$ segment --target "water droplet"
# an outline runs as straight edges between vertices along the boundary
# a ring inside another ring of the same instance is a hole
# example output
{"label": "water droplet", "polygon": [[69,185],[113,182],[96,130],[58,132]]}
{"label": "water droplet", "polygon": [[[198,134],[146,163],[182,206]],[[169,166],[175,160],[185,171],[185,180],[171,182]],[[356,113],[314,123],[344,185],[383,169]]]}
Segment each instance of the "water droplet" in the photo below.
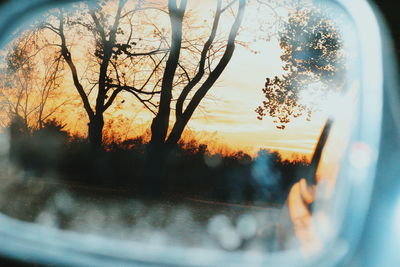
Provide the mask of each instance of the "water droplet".
{"label": "water droplet", "polygon": [[366,144],[362,142],[357,142],[352,145],[350,152],[350,163],[354,168],[359,169],[363,169],[367,168],[370,164],[372,160],[373,152],[369,145]]}
{"label": "water droplet", "polygon": [[249,239],[256,235],[257,229],[257,222],[253,215],[247,214],[242,214],[238,219],[236,229],[240,236],[245,239]]}

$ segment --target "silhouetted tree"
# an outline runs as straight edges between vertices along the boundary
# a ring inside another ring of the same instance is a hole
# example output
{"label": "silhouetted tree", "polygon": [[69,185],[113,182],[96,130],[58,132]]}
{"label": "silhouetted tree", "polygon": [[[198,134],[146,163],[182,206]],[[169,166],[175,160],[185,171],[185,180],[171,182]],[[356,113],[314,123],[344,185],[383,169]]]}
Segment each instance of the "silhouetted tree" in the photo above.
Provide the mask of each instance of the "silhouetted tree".
{"label": "silhouetted tree", "polygon": [[43,127],[43,123],[62,107],[68,101],[57,101],[60,86],[63,67],[60,56],[54,55],[48,55],[44,50],[47,48],[42,44],[37,31],[33,30],[25,33],[5,51],[6,55],[4,58],[6,67],[2,69],[1,74],[0,97],[2,108],[3,117],[2,122],[3,126],[8,125],[12,119],[23,120],[26,126],[33,129],[39,129]]}
{"label": "silhouetted tree", "polygon": [[[164,164],[165,158],[170,150],[178,143],[187,124],[203,99],[218,79],[228,64],[232,57],[235,47],[235,40],[242,22],[246,4],[246,0],[233,0],[223,7],[222,0],[218,0],[209,37],[205,42],[199,51],[200,57],[196,62],[199,67],[191,78],[181,63],[182,42],[184,33],[183,24],[185,17],[187,4],[187,0],[182,0],[178,6],[177,0],[168,0],[168,9],[171,25],[171,45],[166,65],[164,70],[161,88],[160,100],[157,112],[151,124],[151,134],[150,147],[148,153],[146,172],[145,177],[145,190],[158,194],[160,181]],[[213,50],[213,44],[216,39],[218,30],[220,26],[221,16],[237,2],[237,11],[226,42],[224,51],[214,64],[208,63],[209,55]],[[171,125],[171,115],[173,95],[173,91],[177,89],[174,82],[178,68],[182,68],[186,75],[187,79],[182,89],[179,93],[175,105],[175,122]],[[170,126],[172,128],[169,133]]]}
{"label": "silhouetted tree", "polygon": [[[149,9],[157,10],[157,7],[143,7],[143,1],[135,1],[134,6],[126,7],[127,0],[116,1],[98,1],[91,5],[83,6],[83,9],[74,8],[72,12],[63,9],[54,14],[50,14],[49,18],[42,25],[42,29],[55,33],[58,40],[51,44],[60,48],[59,53],[69,67],[74,86],[79,95],[86,113],[89,119],[88,128],[88,139],[94,148],[100,148],[102,145],[104,121],[104,114],[116,101],[118,95],[122,92],[127,92],[132,95],[151,111],[155,104],[151,101],[154,96],[160,93],[157,89],[160,79],[158,75],[168,51],[168,47],[162,32],[154,32],[154,25],[147,25],[135,26],[138,12]],[[77,46],[83,43],[75,43],[71,40],[75,35],[83,38],[85,54],[80,54],[79,49],[73,50]],[[80,73],[76,62],[81,61],[85,57],[86,70],[89,74]],[[142,36],[146,34],[150,36],[145,40]],[[113,4],[118,5],[115,9]],[[91,96],[94,92],[96,96]]]}
{"label": "silhouetted tree", "polygon": [[[222,6],[222,0],[218,0],[212,28],[208,40],[204,43],[198,63],[199,67],[193,78],[189,76],[187,82],[180,93],[175,105],[175,121],[172,127],[172,131],[167,135],[170,124],[170,119],[172,95],[174,88],[174,79],[177,68],[180,66],[180,55],[182,47],[182,27],[186,9],[187,1],[181,1],[179,7],[175,0],[169,0],[168,7],[172,26],[171,48],[164,73],[161,87],[160,104],[157,113],[151,125],[152,133],[151,144],[157,145],[164,144],[168,144],[175,145],[180,139],[185,127],[202,100],[217,80],[224,70],[232,57],[235,47],[235,39],[242,21],[246,2],[245,0],[236,0],[232,1],[225,7]],[[212,68],[206,65],[207,56],[211,50],[219,27],[222,14],[237,1],[238,3],[238,10],[234,21],[231,28],[223,55],[215,65],[214,69],[206,73],[205,67]],[[189,93],[193,93],[193,97],[188,99]],[[195,89],[198,84],[199,88]]]}

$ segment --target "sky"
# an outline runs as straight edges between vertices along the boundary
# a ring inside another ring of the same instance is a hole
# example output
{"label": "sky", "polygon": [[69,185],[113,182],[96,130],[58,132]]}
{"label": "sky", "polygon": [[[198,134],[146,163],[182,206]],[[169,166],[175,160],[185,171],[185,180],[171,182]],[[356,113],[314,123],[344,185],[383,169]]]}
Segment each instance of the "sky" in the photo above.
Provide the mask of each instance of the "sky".
{"label": "sky", "polygon": [[251,53],[249,49],[238,46],[230,63],[217,85],[212,88],[211,94],[216,100],[205,100],[203,112],[197,112],[189,124],[190,130],[197,131],[217,132],[218,139],[228,144],[234,144],[238,148],[254,154],[260,149],[268,149],[277,150],[289,157],[292,153],[296,153],[308,155],[312,154],[318,136],[325,121],[323,116],[316,113],[312,121],[307,121],[302,117],[294,119],[284,130],[277,129],[272,118],[266,117],[262,120],[258,120],[254,110],[264,99],[262,88],[267,77],[273,77],[282,73],[282,62],[280,58],[281,51],[278,43],[275,39],[269,42],[262,41],[256,44],[259,50],[258,54]]}
{"label": "sky", "polygon": [[[238,45],[232,58],[224,72],[194,114],[188,125],[191,135],[203,142],[208,143],[217,151],[221,147],[237,150],[242,150],[254,156],[261,149],[267,149],[279,151],[284,158],[292,159],[294,154],[310,158],[312,154],[321,130],[326,120],[322,114],[314,114],[312,121],[306,121],[304,117],[297,118],[291,121],[284,130],[277,129],[272,118],[266,117],[262,120],[258,120],[255,110],[262,102],[264,98],[262,91],[266,78],[283,74],[281,56],[282,52],[276,37],[268,38],[271,32],[259,30],[260,23],[272,24],[275,17],[269,8],[265,8],[260,11],[254,6],[249,5],[247,8],[242,25],[243,29],[236,39],[247,43],[249,47]],[[216,1],[189,1],[188,9],[196,10],[196,16],[209,18],[210,6],[214,7]],[[151,118],[146,111],[135,117],[139,122],[146,123]],[[222,23],[223,28],[229,29],[231,23],[227,20]],[[278,10],[281,16],[285,16],[285,10]]]}
{"label": "sky", "polygon": [[[187,127],[191,134],[202,142],[210,144],[210,148],[216,150],[221,147],[228,148],[232,150],[242,150],[254,156],[261,149],[277,150],[286,158],[292,158],[292,154],[298,154],[310,157],[326,119],[323,114],[314,114],[312,121],[307,121],[302,117],[294,119],[288,124],[284,130],[277,129],[272,118],[266,117],[262,120],[258,120],[255,110],[264,100],[262,89],[267,77],[280,76],[283,72],[282,67],[283,63],[280,58],[281,52],[278,41],[275,37],[269,38],[271,32],[260,30],[260,25],[274,25],[274,19],[273,12],[267,8],[260,11],[253,6],[248,6],[243,20],[242,29],[237,39],[248,44],[249,48],[238,44],[233,56],[226,69],[194,114]],[[125,104],[117,103],[122,109],[116,109],[106,114],[106,119],[118,125],[118,120],[126,120],[118,126],[127,138],[141,133],[147,129],[152,118],[152,114],[133,102],[125,94],[120,97],[126,99]],[[86,132],[87,119],[84,114],[78,97],[76,102],[77,112],[66,112],[60,115],[68,124],[70,130],[82,133]],[[85,44],[75,34],[69,41],[81,45],[71,49],[72,55],[75,59],[79,74],[85,73]],[[188,9],[196,10],[193,16],[210,20],[210,3],[216,4],[213,0],[205,1],[189,1]],[[64,96],[69,97],[77,94],[75,90],[70,90],[73,86],[67,69],[64,85]],[[221,22],[222,29],[229,30],[233,16],[228,17]],[[276,10],[280,16],[285,16],[285,10]],[[158,23],[169,23],[168,19],[163,19],[166,21]]]}
{"label": "sky", "polygon": [[[283,74],[281,56],[282,52],[277,38],[267,38],[272,33],[259,30],[260,23],[272,24],[275,17],[268,8],[260,10],[250,4],[246,11],[242,26],[244,29],[236,39],[248,43],[249,47],[237,46],[233,57],[218,81],[210,91],[209,98],[204,99],[201,110],[196,111],[188,126],[192,131],[197,132],[199,136],[213,133],[212,138],[218,143],[243,150],[254,156],[261,149],[278,150],[284,157],[291,158],[292,153],[311,156],[318,137],[326,119],[322,114],[314,114],[313,121],[307,121],[302,117],[295,119],[283,130],[277,129],[272,118],[266,117],[262,120],[258,120],[255,110],[262,102],[264,98],[262,91],[266,78]],[[277,10],[282,17],[286,10]]]}

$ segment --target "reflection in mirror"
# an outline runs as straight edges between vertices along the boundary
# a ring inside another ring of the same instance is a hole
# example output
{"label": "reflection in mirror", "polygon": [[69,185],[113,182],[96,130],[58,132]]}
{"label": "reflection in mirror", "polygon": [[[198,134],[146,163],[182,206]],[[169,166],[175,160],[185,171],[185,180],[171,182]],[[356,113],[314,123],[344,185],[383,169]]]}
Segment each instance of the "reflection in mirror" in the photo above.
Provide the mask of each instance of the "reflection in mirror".
{"label": "reflection in mirror", "polygon": [[63,229],[150,244],[230,250],[273,251],[300,248],[306,253],[319,250],[327,239],[332,238],[339,223],[328,216],[330,201],[336,193],[336,186],[342,159],[347,150],[358,109],[359,81],[347,75],[356,60],[356,54],[345,41],[346,32],[341,27],[347,19],[337,7],[313,5],[310,1],[221,1],[146,1],[120,0],[83,2],[46,11],[28,25],[15,31],[15,38],[1,50],[0,118],[2,143],[1,162],[0,209],[2,213],[21,220]]}

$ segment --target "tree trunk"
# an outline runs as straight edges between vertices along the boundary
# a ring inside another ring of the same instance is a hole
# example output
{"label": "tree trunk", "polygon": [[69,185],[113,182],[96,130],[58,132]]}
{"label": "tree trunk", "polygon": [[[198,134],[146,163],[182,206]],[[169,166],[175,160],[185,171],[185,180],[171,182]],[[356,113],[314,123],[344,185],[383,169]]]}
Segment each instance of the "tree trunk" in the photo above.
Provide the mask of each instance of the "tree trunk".
{"label": "tree trunk", "polygon": [[186,0],[182,0],[178,8],[176,0],[168,0],[168,7],[172,31],[171,42],[171,46],[162,81],[161,87],[160,102],[157,114],[153,120],[151,126],[151,139],[147,151],[140,189],[142,193],[148,196],[157,198],[161,196],[162,190],[161,182],[166,163],[166,160],[171,149],[169,145],[165,142],[167,135],[169,124],[173,84],[176,71],[179,61],[182,43],[182,31],[183,23],[182,23],[185,12],[187,2]]}
{"label": "tree trunk", "polygon": [[168,145],[173,146],[177,144],[180,139],[185,128],[187,124],[189,119],[185,118],[181,118],[177,119],[172,129],[171,133],[170,133],[166,142]]}
{"label": "tree trunk", "polygon": [[157,198],[161,197],[163,189],[162,180],[167,163],[168,154],[172,151],[172,147],[164,143],[150,143],[147,151],[143,173],[141,176],[140,187],[140,193],[147,197],[153,198]]}
{"label": "tree trunk", "polygon": [[172,31],[171,42],[171,46],[169,55],[164,72],[161,86],[160,103],[156,117],[152,120],[151,130],[152,134],[150,144],[160,145],[165,142],[168,130],[171,108],[171,102],[174,79],[178,65],[182,46],[182,36],[183,18],[185,13],[186,1],[181,2],[182,7],[178,8],[176,5],[176,1],[170,0],[168,6],[170,14],[170,18]]}
{"label": "tree trunk", "polygon": [[95,117],[91,118],[89,123],[88,124],[88,138],[90,143],[92,147],[96,149],[100,149],[102,146],[102,141],[103,133],[104,121],[102,113],[101,115],[96,115]]}

